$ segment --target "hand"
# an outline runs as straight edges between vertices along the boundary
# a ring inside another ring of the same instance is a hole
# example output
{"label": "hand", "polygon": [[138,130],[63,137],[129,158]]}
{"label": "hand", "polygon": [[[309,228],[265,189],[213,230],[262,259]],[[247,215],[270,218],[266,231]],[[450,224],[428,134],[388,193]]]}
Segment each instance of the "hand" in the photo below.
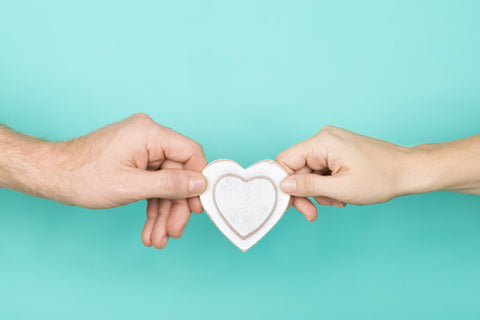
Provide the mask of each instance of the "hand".
{"label": "hand", "polygon": [[276,158],[277,162],[284,166],[291,175],[283,180],[281,186],[285,193],[293,194],[293,204],[310,221],[316,220],[317,214],[316,207],[306,197],[313,197],[320,205],[344,207],[347,203],[361,205],[384,202],[400,195],[422,191],[423,184],[414,178],[422,176],[420,165],[423,156],[422,148],[409,148],[396,145],[383,141],[360,135],[349,131],[331,126],[327,126],[314,136],[293,146],[282,152]]}
{"label": "hand", "polygon": [[[62,142],[49,142],[14,133],[4,132],[4,146],[12,145],[22,149],[12,152],[11,163],[17,163],[15,170],[10,170],[11,174],[5,176],[5,185],[13,189],[60,202],[94,209],[116,207],[144,199],[148,199],[147,218],[142,234],[142,241],[146,246],[165,247],[169,236],[176,238],[181,236],[192,212],[201,213],[203,209],[197,196],[202,193],[206,186],[206,179],[199,173],[207,163],[201,146],[188,138],[156,123],[146,114],[136,114],[126,119],[107,126],[82,137]],[[15,159],[18,154],[25,154],[26,159]]]}

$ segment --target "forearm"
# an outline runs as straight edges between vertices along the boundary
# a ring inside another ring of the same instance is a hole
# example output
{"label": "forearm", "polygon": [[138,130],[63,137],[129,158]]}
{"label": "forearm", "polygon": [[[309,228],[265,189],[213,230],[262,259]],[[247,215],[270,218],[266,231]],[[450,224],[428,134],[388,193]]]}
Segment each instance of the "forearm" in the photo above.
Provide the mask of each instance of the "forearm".
{"label": "forearm", "polygon": [[66,194],[70,188],[69,179],[62,176],[57,149],[57,143],[47,141],[19,133],[0,125],[0,187],[10,189],[38,197],[45,198],[69,204]]}
{"label": "forearm", "polygon": [[442,190],[480,195],[480,135],[476,135],[468,138],[442,143],[420,145],[412,148],[411,159],[408,165],[411,167],[410,190],[404,193],[422,193]]}

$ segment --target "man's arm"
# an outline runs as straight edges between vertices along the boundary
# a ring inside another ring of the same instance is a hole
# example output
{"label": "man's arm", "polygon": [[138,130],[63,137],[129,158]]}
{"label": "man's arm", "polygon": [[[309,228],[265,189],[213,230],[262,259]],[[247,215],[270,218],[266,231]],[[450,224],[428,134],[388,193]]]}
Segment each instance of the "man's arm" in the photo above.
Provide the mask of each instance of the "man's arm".
{"label": "man's arm", "polygon": [[0,187],[10,189],[28,194],[34,196],[50,199],[68,204],[74,204],[70,201],[71,187],[71,181],[68,177],[62,176],[61,156],[55,143],[46,141],[38,138],[16,132],[6,126],[0,125]]}
{"label": "man's arm", "polygon": [[203,209],[198,197],[206,187],[206,180],[200,172],[207,163],[201,146],[194,141],[172,130],[158,124],[145,114],[136,114],[128,118],[100,129],[81,137],[67,141],[51,142],[16,132],[4,126],[0,126],[0,187],[9,189],[71,205],[75,205],[94,209],[115,207],[148,198],[147,219],[141,238],[145,245],[163,248],[170,237],[177,238],[181,236],[188,222],[191,212],[201,213]]}

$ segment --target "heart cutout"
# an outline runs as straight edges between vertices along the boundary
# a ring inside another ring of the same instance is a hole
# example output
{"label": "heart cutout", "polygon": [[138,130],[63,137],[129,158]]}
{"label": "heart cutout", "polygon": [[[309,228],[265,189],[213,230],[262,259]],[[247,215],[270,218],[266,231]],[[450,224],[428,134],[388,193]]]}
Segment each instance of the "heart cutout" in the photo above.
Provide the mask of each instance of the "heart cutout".
{"label": "heart cutout", "polygon": [[290,196],[281,190],[280,182],[289,174],[273,160],[265,160],[257,163],[245,169],[232,160],[218,160],[209,164],[202,172],[208,183],[207,188],[200,198],[206,213],[223,234],[242,251],[246,251],[258,242],[279,220],[288,207]]}
{"label": "heart cutout", "polygon": [[[213,191],[214,199],[218,211],[223,217],[232,230],[242,239],[246,239],[260,228],[271,215],[275,207],[276,201],[276,192],[274,184],[269,178],[263,177],[257,177],[247,180],[232,174],[224,176],[217,181]],[[244,208],[247,203],[248,208]]]}

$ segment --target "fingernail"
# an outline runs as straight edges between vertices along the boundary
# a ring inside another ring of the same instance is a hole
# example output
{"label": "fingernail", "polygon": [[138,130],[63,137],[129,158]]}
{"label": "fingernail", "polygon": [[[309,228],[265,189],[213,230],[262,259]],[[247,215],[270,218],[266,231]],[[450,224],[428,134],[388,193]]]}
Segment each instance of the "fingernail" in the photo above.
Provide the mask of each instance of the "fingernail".
{"label": "fingernail", "polygon": [[200,176],[190,176],[189,181],[189,192],[192,194],[199,194],[204,190],[205,186],[205,179]]}
{"label": "fingernail", "polygon": [[287,177],[289,178],[285,178],[281,183],[281,187],[285,193],[294,193],[297,191],[296,182],[294,178],[292,177]]}
{"label": "fingernail", "polygon": [[184,233],[187,225],[185,224],[182,229],[180,233],[180,235],[181,237]]}
{"label": "fingernail", "polygon": [[168,242],[169,238],[167,235],[163,240],[162,243],[162,248],[165,248]]}

